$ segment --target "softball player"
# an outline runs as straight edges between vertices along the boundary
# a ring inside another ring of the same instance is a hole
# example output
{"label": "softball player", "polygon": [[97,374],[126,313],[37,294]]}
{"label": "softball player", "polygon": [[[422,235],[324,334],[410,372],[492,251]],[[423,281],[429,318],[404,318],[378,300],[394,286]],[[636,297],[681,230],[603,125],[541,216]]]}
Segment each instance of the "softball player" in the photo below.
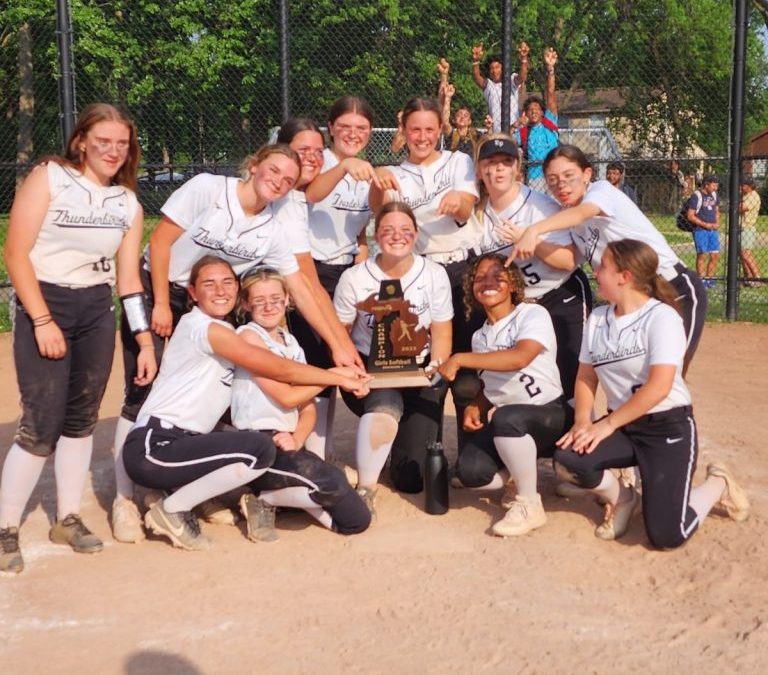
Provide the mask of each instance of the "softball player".
{"label": "softball player", "polygon": [[[322,387],[285,384],[266,378],[253,376],[248,370],[237,368],[232,389],[232,422],[237,428],[263,431],[270,434],[277,448],[276,460],[266,473],[249,486],[254,493],[243,494],[240,504],[247,523],[248,535],[252,540],[271,541],[278,539],[274,529],[276,506],[304,509],[326,527],[344,534],[363,532],[370,523],[370,514],[361,498],[349,484],[343,472],[303,447],[314,425],[316,415],[313,400]],[[244,280],[241,292],[241,305],[244,311],[250,312],[252,321],[236,331],[243,339],[285,359],[305,363],[303,350],[294,337],[283,327],[288,296],[284,281],[277,271],[267,268],[258,268]]]}
{"label": "softball player", "polygon": [[[164,217],[153,232],[142,272],[146,298],[151,308],[151,324],[157,354],[161,355],[164,341],[186,309],[187,286],[192,265],[205,254],[214,250],[230,262],[238,275],[262,262],[275,266],[285,277],[296,303],[332,347],[335,360],[340,363],[354,363],[357,356],[347,336],[337,339],[309,287],[300,273],[296,259],[286,242],[285,232],[291,227],[276,216],[272,202],[285,195],[297,182],[300,172],[300,160],[297,154],[285,145],[265,146],[242,163],[245,180],[210,174],[199,174],[175,191],[162,208]],[[113,534],[118,541],[133,542],[143,538],[138,512],[132,500],[133,488],[123,469],[120,454],[124,440],[148,392],[147,386],[136,386],[131,379],[136,351],[124,338],[124,367],[126,375],[126,398],[116,428],[114,445],[117,495],[113,508]]]}
{"label": "softball player", "polygon": [[517,257],[526,260],[533,255],[540,235],[550,231],[572,229],[573,243],[595,269],[600,264],[604,250],[609,242],[625,238],[632,238],[645,242],[657,252],[659,260],[659,272],[677,291],[686,332],[686,370],[698,345],[705,321],[707,300],[706,292],[699,276],[683,264],[660,233],[629,197],[606,181],[591,183],[592,167],[584,154],[577,146],[562,145],[550,151],[543,165],[548,187],[563,208],[559,213],[549,217],[526,229],[512,251],[510,258]]}
{"label": "softball player", "polygon": [[117,283],[130,333],[128,339],[137,344],[136,384],[147,384],[153,379],[156,369],[149,326],[141,301],[138,263],[144,215],[134,193],[140,151],[133,121],[110,105],[99,103],[88,106],[80,115],[63,157],[54,157],[36,166],[18,191],[11,211],[5,254],[8,272],[14,287],[14,354],[23,413],[15,440],[5,460],[0,485],[0,571],[21,572],[24,563],[18,545],[18,530],[24,509],[37,482],[47,457],[53,453],[57,492],[57,520],[49,532],[52,541],[88,553],[102,550],[102,542],[85,527],[78,514],[93,447],[93,432],[111,368],[114,350],[115,327],[112,288]]}
{"label": "softball player", "polygon": [[275,447],[269,436],[256,431],[212,432],[231,400],[233,374],[235,365],[276,380],[304,384],[338,385],[357,390],[362,381],[346,376],[346,371],[330,372],[278,357],[243,340],[226,320],[236,305],[238,283],[234,271],[228,262],[214,256],[205,256],[194,264],[190,273],[189,294],[197,306],[181,318],[168,344],[156,384],[149,394],[125,443],[123,454],[124,465],[130,479],[145,487],[174,492],[158,502],[146,513],[145,522],[153,531],[170,539],[174,546],[192,550],[207,549],[211,543],[201,532],[191,509],[204,501],[251,482],[260,476],[275,461]]}
{"label": "softball player", "polygon": [[521,271],[515,267],[504,268],[505,255],[485,254],[473,262],[465,278],[465,301],[467,308],[484,308],[487,321],[472,337],[472,352],[455,353],[438,368],[442,376],[450,382],[461,368],[478,369],[484,389],[465,410],[463,424],[467,433],[457,461],[457,474],[463,485],[484,490],[497,489],[505,486],[505,478],[512,477],[502,498],[502,506],[508,509],[506,515],[491,528],[498,537],[522,535],[545,524],[546,517],[537,488],[537,457],[552,456],[556,442],[573,422],[572,410],[565,400],[556,361],[557,345],[551,317],[547,311],[536,304],[524,302],[525,283]]}
{"label": "softball player", "polygon": [[[357,305],[380,291],[381,281],[388,279],[399,279],[404,296],[418,316],[416,331],[428,331],[425,347],[417,359],[430,370],[450,355],[452,307],[450,285],[446,272],[440,265],[413,253],[417,230],[414,214],[405,203],[389,202],[377,212],[374,235],[381,252],[373,259],[369,259],[344,272],[335,293],[334,304],[340,320],[350,328],[353,341],[361,355],[367,358],[372,344],[373,316]],[[356,439],[356,454],[358,473],[358,490],[372,510],[379,475],[391,451],[392,457],[390,467],[393,483],[398,490],[413,493],[421,491],[423,483],[422,473],[427,445],[439,438],[445,387],[412,387],[399,389],[377,389],[361,400],[343,393],[346,404],[360,418]]]}
{"label": "softball player", "polygon": [[[453,349],[467,352],[471,347],[471,335],[482,323],[482,313],[476,312],[467,320],[463,311],[462,277],[467,268],[467,261],[476,256],[481,234],[480,230],[472,227],[468,222],[478,196],[472,159],[463,152],[438,151],[436,147],[441,133],[441,112],[438,102],[433,99],[413,98],[404,105],[402,116],[402,126],[408,149],[408,157],[399,165],[377,169],[380,185],[372,184],[369,198],[372,207],[376,212],[384,201],[399,200],[409,205],[415,214],[418,225],[418,234],[414,251],[445,267],[451,284],[453,310]],[[464,371],[451,385],[457,418],[462,418],[464,406],[474,397],[480,386],[475,374]]]}
{"label": "softball player", "polygon": [[[311,120],[304,118],[288,120],[281,128],[276,140],[287,144],[299,154],[302,164],[301,176],[296,188],[283,201],[292,200],[292,212],[288,221],[296,234],[293,249],[302,272],[311,282],[315,294],[340,341],[348,340],[347,332],[337,319],[332,304],[332,296],[340,274],[353,264],[353,260],[367,258],[366,226],[370,217],[367,200],[368,185],[364,177],[373,175],[373,170],[367,162],[356,158],[368,142],[372,124],[372,112],[366,102],[346,96],[331,107],[329,125],[333,140],[332,149],[324,149],[324,138],[318,126]],[[335,390],[325,389],[315,400],[319,420],[306,442],[306,448],[324,458],[332,449],[332,427],[336,397]],[[332,363],[327,345],[312,328],[300,312],[293,311],[288,318],[290,327],[302,346],[310,363],[319,367],[330,367]],[[320,200],[318,188],[329,193]],[[316,203],[308,205],[308,192]],[[323,167],[331,168],[320,176]]]}
{"label": "softball player", "polygon": [[[592,308],[592,296],[587,277],[578,265],[583,262],[567,232],[551,232],[543,236],[537,245],[535,256],[523,261],[516,261],[525,281],[525,299],[539,304],[549,311],[557,339],[557,363],[566,399],[572,399],[584,323]],[[486,195],[472,216],[483,233],[481,247],[484,252],[498,252],[508,256],[513,244],[527,227],[559,212],[559,206],[549,197],[518,182],[517,177],[519,153],[517,145],[509,136],[497,134],[482,140],[478,150],[477,174]]]}
{"label": "softball player", "polygon": [[[696,425],[692,413],[690,395],[681,375],[687,341],[682,320],[674,307],[677,291],[657,273],[660,260],[652,247],[643,242],[627,239],[607,243],[597,268],[598,294],[610,304],[596,308],[588,320],[583,342],[575,398],[575,419],[573,427],[559,440],[555,460],[564,475],[583,487],[592,489],[606,505],[605,519],[594,533],[604,540],[623,536],[640,498],[632,487],[621,484],[609,469],[638,466],[643,486],[643,514],[647,534],[654,547],[677,548],[691,536],[718,500],[723,502],[731,518],[739,521],[748,518],[749,504],[746,495],[723,465],[709,464],[705,483],[691,490],[698,452]],[[591,420],[598,381],[606,393],[609,413],[597,421]]]}

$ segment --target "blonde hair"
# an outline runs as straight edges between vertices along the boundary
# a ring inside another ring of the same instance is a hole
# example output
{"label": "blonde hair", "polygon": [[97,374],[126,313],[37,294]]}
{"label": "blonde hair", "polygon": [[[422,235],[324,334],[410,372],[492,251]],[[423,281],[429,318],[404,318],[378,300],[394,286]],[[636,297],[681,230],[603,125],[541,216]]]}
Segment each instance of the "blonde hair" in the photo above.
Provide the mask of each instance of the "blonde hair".
{"label": "blonde hair", "polygon": [[[284,276],[280,274],[280,272],[273,268],[265,265],[261,265],[253,268],[245,273],[242,277],[240,285],[239,297],[239,301],[237,309],[237,315],[241,323],[247,322],[250,311],[242,308],[247,304],[250,292],[250,288],[257,283],[269,281],[278,281],[281,285],[285,294],[289,297],[285,307],[286,311],[290,308],[290,296]],[[284,318],[282,322],[282,326],[286,323]]]}
{"label": "blonde hair", "polygon": [[301,162],[297,153],[286,144],[282,143],[263,145],[257,152],[247,155],[242,161],[239,168],[240,175],[243,180],[247,180],[250,175],[252,167],[259,165],[269,157],[274,154],[280,154],[285,156],[292,160],[301,172]]}

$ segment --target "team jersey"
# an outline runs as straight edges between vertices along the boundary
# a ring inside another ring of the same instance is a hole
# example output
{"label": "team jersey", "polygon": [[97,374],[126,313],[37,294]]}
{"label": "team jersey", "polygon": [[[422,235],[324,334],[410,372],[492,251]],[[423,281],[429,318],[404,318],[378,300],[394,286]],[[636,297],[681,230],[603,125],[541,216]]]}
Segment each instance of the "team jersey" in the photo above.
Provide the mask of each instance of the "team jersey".
{"label": "team jersey", "polygon": [[[271,265],[284,276],[298,272],[298,265],[285,237],[288,225],[277,218],[273,205],[269,204],[256,216],[246,216],[237,196],[238,178],[200,173],[175,191],[160,209],[164,215],[185,231],[172,245],[170,254],[169,281],[185,287],[189,284],[189,274],[195,262],[207,254],[214,254],[230,263],[239,276],[257,264]],[[148,263],[149,250],[145,254]]]}
{"label": "team jersey", "polygon": [[38,281],[73,287],[90,287],[105,283],[111,285],[115,283],[114,256],[138,211],[138,203],[134,192],[122,185],[100,186],[75,169],[50,160],[42,169],[47,172],[50,199],[47,212],[29,256]]}
{"label": "team jersey", "polygon": [[291,190],[286,196],[274,202],[274,209],[277,220],[285,225],[283,233],[293,254],[297,255],[309,253],[311,249],[309,238],[308,207],[305,193],[298,190]]}
{"label": "team jersey", "polygon": [[521,303],[507,316],[493,324],[487,321],[472,337],[472,352],[485,353],[514,349],[520,340],[533,340],[542,345],[543,349],[527,366],[517,371],[502,371],[482,370],[478,373],[484,384],[483,394],[495,406],[518,404],[543,405],[557,399],[563,395],[559,372],[556,362],[557,347],[555,333],[549,313],[541,305]]}
{"label": "team jersey", "polygon": [[217,324],[234,331],[229,323],[212,318],[195,306],[190,312],[182,316],[164,351],[159,372],[150,392],[138,415],[136,426],[143,426],[150,415],[188,431],[206,433],[212,430],[230,404],[234,367],[232,363],[214,353],[208,338],[210,325]]}
{"label": "team jersey", "polygon": [[[502,81],[494,82],[488,77],[483,91],[483,95],[487,104],[489,114],[493,120],[493,132],[501,132],[502,106]],[[510,124],[512,124],[519,118],[519,77],[517,73],[513,73],[510,77]]]}
{"label": "team jersey", "polygon": [[[368,355],[370,351],[374,321],[373,315],[356,307],[357,303],[364,301],[371,295],[378,295],[382,281],[388,279],[373,259],[369,259],[344,271],[339,280],[334,296],[334,307],[342,324],[353,326],[351,336],[354,345],[361,354]],[[400,280],[404,299],[410,303],[413,313],[419,316],[416,329],[422,328],[429,329],[432,322],[450,321],[453,317],[450,281],[444,268],[440,265],[422,257],[413,255],[413,265]],[[429,352],[429,342],[417,359],[422,363]]]}
{"label": "team jersey", "polygon": [[[322,262],[331,261],[343,256],[348,259],[342,263],[351,263],[358,250],[357,237],[366,227],[371,217],[371,212],[368,202],[369,184],[365,181],[358,181],[345,174],[329,195],[318,203],[309,205],[309,235],[312,254],[315,259]],[[324,149],[323,171],[326,171],[338,165],[340,161],[330,149]]]}
{"label": "team jersey", "polygon": [[607,214],[590,218],[572,231],[572,238],[574,243],[594,269],[600,263],[607,244],[613,241],[628,238],[641,241],[651,246],[656,252],[659,258],[659,273],[669,281],[679,273],[673,268],[681,262],[664,237],[633,202],[623,192],[604,180],[599,180],[588,187],[583,203],[592,203],[599,207],[602,213]]}
{"label": "team jersey", "polygon": [[[498,214],[488,200],[480,217],[474,211],[471,219],[476,220],[483,233],[480,247],[483,253],[493,251],[507,256],[511,251],[512,245],[502,239],[496,232],[496,226],[506,219],[520,227],[526,228],[558,212],[560,208],[554,200],[540,192],[531,189],[527,186],[521,184],[519,194],[509,206]],[[538,257],[534,256],[527,260],[514,260],[523,274],[526,285],[525,294],[526,298],[538,298],[550,291],[561,286],[572,274],[573,270],[562,270],[549,266]],[[540,238],[544,240],[562,246],[573,246],[570,233],[561,230],[547,233]]]}
{"label": "team jersey", "polygon": [[658,412],[691,404],[691,397],[682,377],[682,366],[686,348],[686,338],[682,318],[673,308],[655,299],[649,299],[641,308],[627,315],[615,317],[615,305],[605,305],[595,308],[589,317],[583,336],[579,361],[593,366],[606,395],[608,408],[614,411],[628,401],[636,390],[647,382],[650,366],[662,364],[675,365],[676,371],[672,388],[668,396],[647,413]]}
{"label": "team jersey", "polygon": [[[233,425],[239,429],[268,430],[293,432],[296,428],[299,415],[297,407],[285,408],[268,396],[258,385],[249,371],[236,367],[232,389],[231,416]],[[294,337],[286,330],[278,329],[282,341],[275,341],[263,327],[253,322],[247,324],[237,329],[238,334],[248,331],[253,331],[263,340],[269,351],[281,357],[302,363],[306,363],[304,352]]]}
{"label": "team jersey", "polygon": [[437,160],[427,165],[414,164],[407,160],[396,166],[387,167],[395,177],[401,189],[392,195],[407,203],[415,213],[418,226],[418,234],[415,247],[416,252],[423,254],[447,253],[460,249],[470,249],[479,243],[480,232],[470,228],[463,223],[458,223],[451,215],[438,215],[437,210],[441,201],[447,192],[454,190],[478,196],[475,179],[473,162],[466,154],[459,152],[442,151]]}

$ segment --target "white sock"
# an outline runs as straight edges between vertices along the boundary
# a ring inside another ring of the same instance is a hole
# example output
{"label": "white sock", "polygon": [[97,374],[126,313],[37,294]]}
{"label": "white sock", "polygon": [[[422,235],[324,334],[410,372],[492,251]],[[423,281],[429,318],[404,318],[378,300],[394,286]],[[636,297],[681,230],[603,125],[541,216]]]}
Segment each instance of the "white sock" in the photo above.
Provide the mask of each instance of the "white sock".
{"label": "white sock", "polygon": [[521,437],[494,437],[494,444],[500,457],[509,471],[511,478],[515,481],[518,495],[528,500],[535,500],[537,493],[537,450],[535,440],[527,434]]}
{"label": "white sock", "polygon": [[[593,492],[604,502],[615,506],[618,502],[622,487],[614,474],[609,470],[604,470],[602,479],[598,486],[593,488]],[[622,489],[627,490],[627,488]]]}
{"label": "white sock", "polygon": [[260,493],[259,498],[276,507],[280,506],[285,507],[298,508],[304,510],[317,520],[324,526],[330,530],[332,526],[332,519],[329,513],[310,498],[310,492],[309,488],[296,486],[270,491],[264,491]]}
{"label": "white sock", "polygon": [[374,487],[378,482],[379,476],[385,464],[398,430],[398,423],[391,415],[384,413],[366,413],[360,418],[356,436],[356,460],[358,472],[358,486],[365,487]]}
{"label": "white sock", "polygon": [[54,466],[57,494],[57,516],[60,520],[71,514],[79,514],[82,496],[90,465],[93,447],[93,435],[85,437],[75,438],[61,436],[58,440],[54,457]]}
{"label": "white sock", "polygon": [[122,457],[124,443],[127,436],[134,423],[123,417],[119,417],[116,426],[113,450],[116,490],[117,496],[131,500],[134,492],[134,484],[126,472]]}
{"label": "white sock", "polygon": [[691,490],[689,497],[689,506],[697,513],[700,523],[706,518],[712,508],[721,498],[727,484],[723,478],[715,476],[711,476],[702,484]]}
{"label": "white sock", "polygon": [[471,488],[471,489],[479,491],[484,491],[497,490],[505,487],[509,476],[506,471],[502,471],[495,473],[492,479],[488,484]]}
{"label": "white sock", "polygon": [[244,485],[254,480],[264,473],[267,469],[251,469],[243,462],[237,462],[219,468],[180,488],[164,500],[163,507],[169,513],[192,510],[195,506],[211,498],[225,493],[231,490]]}
{"label": "white sock", "polygon": [[14,443],[6,456],[0,481],[0,528],[19,527],[24,510],[39,479],[47,458],[33,455]]}
{"label": "white sock", "polygon": [[336,390],[334,387],[329,398],[321,397],[316,397],[314,401],[316,408],[317,418],[315,426],[313,430],[309,435],[305,442],[305,448],[318,456],[322,459],[333,456],[333,447],[332,430],[336,404]]}

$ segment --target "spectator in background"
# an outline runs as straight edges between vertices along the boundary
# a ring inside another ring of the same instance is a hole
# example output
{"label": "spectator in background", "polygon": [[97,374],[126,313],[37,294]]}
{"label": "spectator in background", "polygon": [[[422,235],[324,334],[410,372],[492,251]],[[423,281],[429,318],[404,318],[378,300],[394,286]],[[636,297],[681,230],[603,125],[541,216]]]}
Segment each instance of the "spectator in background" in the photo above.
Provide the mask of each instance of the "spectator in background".
{"label": "spectator in background", "polygon": [[[451,103],[456,91],[455,86],[448,81],[450,66],[446,59],[441,58],[437,68],[440,73],[439,99],[442,111],[442,131],[444,135],[444,144],[447,149],[453,152],[462,152],[473,158],[479,141],[483,134],[473,126],[470,108],[463,106],[458,108],[451,124]],[[488,130],[492,127],[493,121],[491,115],[486,115],[485,125]]]}
{"label": "spectator in background", "polygon": [[[481,73],[480,64],[484,54],[484,48],[482,42],[472,48],[472,76],[475,83],[482,91],[488,107],[488,112],[492,119],[492,132],[501,132],[502,86],[503,69],[501,59],[497,56],[490,56],[487,62],[487,78]],[[510,124],[514,124],[519,115],[519,92],[526,82],[528,70],[528,62],[529,46],[522,41],[518,47],[518,53],[520,57],[520,72],[510,74]]]}
{"label": "spectator in background", "polygon": [[515,133],[515,139],[522,151],[523,158],[527,165],[527,185],[544,193],[547,189],[542,163],[550,151],[559,145],[559,133],[557,111],[557,100],[555,84],[555,66],[559,57],[553,48],[546,48],[544,58],[547,70],[546,103],[538,96],[530,96],[523,105],[524,114],[521,118],[521,124]]}
{"label": "spectator in background", "polygon": [[668,176],[670,183],[670,194],[668,206],[669,213],[675,213],[679,210],[681,202],[685,193],[686,183],[686,179],[684,174],[680,168],[680,163],[676,160],[671,160]]}
{"label": "spectator in background", "polygon": [[720,244],[718,230],[720,224],[719,219],[719,198],[717,192],[719,184],[717,177],[712,174],[707,174],[703,178],[701,187],[692,194],[688,201],[687,210],[687,219],[697,227],[693,233],[696,250],[696,266],[697,272],[702,279],[705,287],[712,288],[715,283],[713,278],[716,272],[720,256]]}
{"label": "spectator in background", "polygon": [[758,287],[763,284],[755,279],[760,276],[760,271],[752,251],[755,245],[757,232],[756,226],[761,204],[761,197],[755,188],[755,184],[751,175],[744,175],[739,188],[742,194],[739,210],[740,241],[741,247],[740,255],[743,268],[746,286]]}
{"label": "spectator in background", "polygon": [[627,185],[624,181],[625,168],[623,163],[619,161],[615,161],[608,164],[606,174],[606,178],[609,183],[621,191],[631,199],[633,203],[638,204],[637,192],[634,187]]}

